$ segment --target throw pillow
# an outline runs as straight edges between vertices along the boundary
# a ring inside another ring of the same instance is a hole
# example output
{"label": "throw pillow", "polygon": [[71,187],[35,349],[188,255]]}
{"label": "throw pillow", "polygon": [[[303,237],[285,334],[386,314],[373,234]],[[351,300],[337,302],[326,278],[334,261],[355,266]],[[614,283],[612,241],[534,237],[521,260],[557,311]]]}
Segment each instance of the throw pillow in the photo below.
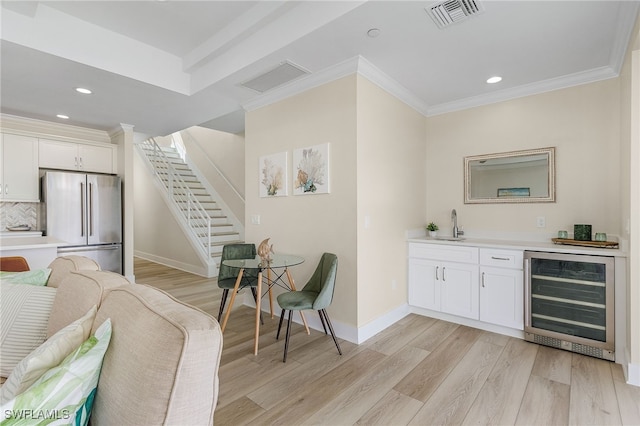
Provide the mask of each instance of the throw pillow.
{"label": "throw pillow", "polygon": [[8,377],[17,364],[45,341],[48,321],[57,289],[47,287],[12,284],[1,282],[0,287],[0,376]]}
{"label": "throw pillow", "polygon": [[65,358],[89,337],[97,309],[95,304],[85,315],[67,326],[56,333],[20,362],[14,369],[0,390],[0,404],[5,403],[24,391],[48,370],[59,365]]}
{"label": "throw pillow", "polygon": [[0,406],[0,413],[3,417],[2,425],[22,424],[29,421],[37,420],[50,425],[66,424],[87,425],[97,387],[103,359],[111,337],[111,322],[108,318],[96,331],[94,335],[85,341],[58,366],[51,369],[45,373],[26,391]]}
{"label": "throw pillow", "polygon": [[38,269],[21,272],[12,272],[0,271],[0,281],[15,284],[26,284],[44,286],[46,285],[52,270],[48,268],[43,269]]}

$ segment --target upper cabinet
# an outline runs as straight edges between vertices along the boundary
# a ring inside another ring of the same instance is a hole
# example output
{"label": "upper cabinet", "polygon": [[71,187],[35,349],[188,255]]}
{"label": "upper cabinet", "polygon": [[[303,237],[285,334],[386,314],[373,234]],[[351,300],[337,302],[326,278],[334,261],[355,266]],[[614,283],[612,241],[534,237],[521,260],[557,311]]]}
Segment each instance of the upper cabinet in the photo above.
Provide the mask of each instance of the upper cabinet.
{"label": "upper cabinet", "polygon": [[39,202],[39,182],[38,159],[38,139],[33,137],[3,133],[1,136],[0,151],[0,200],[5,201],[35,202]]}
{"label": "upper cabinet", "polygon": [[39,167],[45,168],[115,174],[116,170],[115,156],[116,146],[106,145],[85,144],[70,142],[41,139],[39,141]]}

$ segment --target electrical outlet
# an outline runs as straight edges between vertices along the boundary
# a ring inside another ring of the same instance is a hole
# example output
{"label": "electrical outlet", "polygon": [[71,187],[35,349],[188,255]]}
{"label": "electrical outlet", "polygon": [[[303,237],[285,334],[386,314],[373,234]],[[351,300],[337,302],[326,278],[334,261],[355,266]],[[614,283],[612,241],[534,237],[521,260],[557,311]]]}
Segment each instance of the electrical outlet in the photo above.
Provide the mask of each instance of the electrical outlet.
{"label": "electrical outlet", "polygon": [[546,227],[546,221],[544,216],[539,216],[536,221],[537,225],[537,227],[542,228]]}
{"label": "electrical outlet", "polygon": [[392,290],[396,290],[397,288],[397,282],[394,278],[394,280],[392,280],[391,285]]}

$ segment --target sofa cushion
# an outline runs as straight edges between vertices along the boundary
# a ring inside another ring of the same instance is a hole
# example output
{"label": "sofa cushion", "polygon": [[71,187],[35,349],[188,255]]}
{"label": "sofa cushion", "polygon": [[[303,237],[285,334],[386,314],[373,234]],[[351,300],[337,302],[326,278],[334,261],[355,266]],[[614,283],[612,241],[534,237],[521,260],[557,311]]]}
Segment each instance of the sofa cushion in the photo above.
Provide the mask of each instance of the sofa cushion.
{"label": "sofa cushion", "polygon": [[96,331],[94,335],[89,338],[79,346],[57,366],[47,371],[27,390],[6,403],[0,406],[0,410],[11,425],[12,413],[19,416],[14,418],[18,424],[36,424],[33,420],[37,418],[39,424],[46,424],[54,420],[53,424],[64,424],[87,425],[89,416],[94,400],[104,354],[109,344],[112,331],[110,322],[108,318]]}
{"label": "sofa cushion", "polygon": [[46,337],[47,325],[56,293],[56,289],[47,287],[4,283],[0,283],[0,376],[7,377],[19,362],[43,343]]}
{"label": "sofa cushion", "polygon": [[80,271],[76,272],[68,272],[68,277],[62,282],[57,290],[53,307],[47,328],[47,338],[51,336],[61,329],[81,317],[94,305],[99,308],[107,289],[130,284],[123,276],[112,272],[104,271]]}
{"label": "sofa cushion", "polygon": [[6,381],[0,389],[0,404],[5,403],[26,390],[48,370],[59,365],[63,360],[89,338],[97,310],[94,305],[83,317],[59,331],[18,363]]}
{"label": "sofa cushion", "polygon": [[51,271],[47,285],[50,287],[58,287],[71,271],[95,271],[100,270],[99,264],[92,259],[83,256],[71,255],[69,256],[64,256],[54,259],[48,267]]}
{"label": "sofa cushion", "polygon": [[214,318],[200,310],[177,300],[160,290],[141,284],[135,284],[111,289],[103,301],[96,317],[96,324],[111,317],[114,332],[110,346],[105,356],[91,421],[94,426],[109,424],[128,425],[153,424],[184,424],[188,418],[188,424],[212,424],[218,393],[218,378],[217,374],[222,348],[222,336],[219,325]]}

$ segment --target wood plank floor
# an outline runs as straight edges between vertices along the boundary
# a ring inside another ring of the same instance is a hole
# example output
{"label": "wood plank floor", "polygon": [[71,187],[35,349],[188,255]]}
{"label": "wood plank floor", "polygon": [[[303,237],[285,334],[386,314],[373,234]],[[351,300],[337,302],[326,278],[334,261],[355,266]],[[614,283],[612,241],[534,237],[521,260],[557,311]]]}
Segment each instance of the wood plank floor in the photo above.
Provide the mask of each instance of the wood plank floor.
{"label": "wood plank floor", "polygon": [[[220,394],[215,419],[217,425],[269,424],[288,425],[307,424],[330,425],[427,425],[466,424],[506,425],[640,425],[640,388],[628,385],[624,381],[622,369],[618,364],[530,343],[517,339],[412,314],[360,345],[341,340],[343,355],[339,356],[331,338],[313,329],[309,337],[298,324],[293,327],[287,363],[282,363],[283,339],[275,340],[278,318],[271,319],[266,313],[261,331],[259,355],[252,355],[254,310],[236,303],[224,334],[224,346],[219,374]],[[217,316],[221,293],[214,279],[207,279],[136,258],[134,263],[136,281],[163,289],[177,298]]]}

